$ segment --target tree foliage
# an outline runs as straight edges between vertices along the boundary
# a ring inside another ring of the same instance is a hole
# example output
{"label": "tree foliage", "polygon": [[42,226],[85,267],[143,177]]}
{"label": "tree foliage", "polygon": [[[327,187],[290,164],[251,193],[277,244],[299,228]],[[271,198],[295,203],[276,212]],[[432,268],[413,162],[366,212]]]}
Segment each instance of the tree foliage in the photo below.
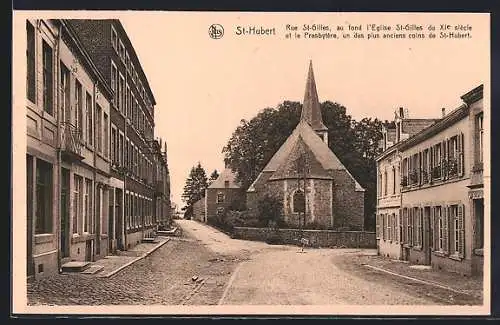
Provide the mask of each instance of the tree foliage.
{"label": "tree foliage", "polygon": [[214,170],[210,175],[208,182],[208,186],[212,184],[219,176],[219,174],[217,170]]}
{"label": "tree foliage", "polygon": [[[297,102],[286,101],[274,108],[265,108],[249,121],[242,120],[223,149],[226,161],[236,174],[237,181],[241,183],[244,188],[248,188],[275,153],[288,137],[299,122],[302,105]],[[323,121],[328,128],[329,147],[358,181],[366,190],[365,201],[365,212],[368,228],[375,227],[371,218],[375,211],[376,201],[376,170],[375,157],[382,151],[378,143],[382,138],[381,130],[382,122],[375,118],[364,118],[357,122],[347,113],[347,109],[340,104],[325,100],[321,105]]]}
{"label": "tree foliage", "polygon": [[206,188],[208,187],[208,182],[205,171],[200,162],[198,164],[192,167],[189,174],[185,184],[184,189],[182,196],[182,199],[185,204],[184,211],[190,211],[194,203],[204,197]]}

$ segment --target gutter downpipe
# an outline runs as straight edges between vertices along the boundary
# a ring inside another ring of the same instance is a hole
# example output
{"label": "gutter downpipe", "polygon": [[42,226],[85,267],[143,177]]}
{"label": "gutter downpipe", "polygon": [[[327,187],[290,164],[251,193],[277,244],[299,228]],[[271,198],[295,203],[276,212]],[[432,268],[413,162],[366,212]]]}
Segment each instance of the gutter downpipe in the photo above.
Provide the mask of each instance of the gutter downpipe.
{"label": "gutter downpipe", "polygon": [[[98,186],[96,182],[97,177],[96,176],[96,134],[95,130],[97,107],[97,103],[96,92],[98,88],[99,84],[98,79],[93,85],[93,110],[94,114],[93,125],[94,132],[93,133],[93,143],[94,147],[93,154],[93,183],[94,185],[92,189],[93,195],[93,226],[93,230],[95,234],[95,240],[94,244],[92,248],[92,260],[95,260],[95,250],[97,244],[97,240],[101,241],[100,240],[100,231],[96,234],[97,223],[96,225],[97,215],[96,192]],[[100,197],[99,205],[101,202],[103,197]],[[101,222],[100,217],[98,222]]]}
{"label": "gutter downpipe", "polygon": [[57,149],[57,161],[56,165],[57,171],[56,170],[57,197],[55,201],[56,203],[56,235],[57,245],[56,243],[57,250],[58,272],[62,274],[61,247],[61,234],[60,229],[61,217],[61,213],[60,200],[62,193],[61,170],[62,166],[61,148],[63,140],[61,137],[61,120],[60,113],[61,113],[59,105],[60,103],[60,56],[60,45],[62,37],[62,27],[64,21],[60,20],[58,38],[56,50],[56,91],[57,129],[58,148]]}

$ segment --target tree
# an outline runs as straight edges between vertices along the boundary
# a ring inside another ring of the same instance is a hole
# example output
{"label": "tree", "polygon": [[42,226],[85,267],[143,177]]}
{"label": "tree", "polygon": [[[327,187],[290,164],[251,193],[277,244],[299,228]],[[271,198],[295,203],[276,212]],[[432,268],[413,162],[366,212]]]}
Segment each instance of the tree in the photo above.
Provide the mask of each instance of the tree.
{"label": "tree", "polygon": [[208,181],[208,186],[212,184],[219,176],[219,174],[217,170],[214,170],[211,174]]}
{"label": "tree", "polygon": [[[285,101],[275,108],[265,108],[249,121],[242,120],[223,149],[225,159],[236,174],[236,179],[245,189],[249,187],[274,154],[285,141],[299,122],[302,105],[297,102]],[[370,219],[375,211],[376,201],[376,169],[375,158],[381,149],[378,144],[382,138],[381,129],[382,123],[379,119],[365,118],[357,123],[347,112],[347,108],[338,103],[327,101],[320,104],[324,123],[328,128],[329,147],[346,167],[366,190],[365,201],[365,219],[368,223],[367,228],[372,227]]]}
{"label": "tree", "polygon": [[187,179],[182,196],[182,200],[187,205],[182,209],[188,212],[192,210],[192,205],[203,197],[204,197],[206,188],[208,187],[208,183],[205,171],[199,161],[198,164],[191,168],[190,173]]}

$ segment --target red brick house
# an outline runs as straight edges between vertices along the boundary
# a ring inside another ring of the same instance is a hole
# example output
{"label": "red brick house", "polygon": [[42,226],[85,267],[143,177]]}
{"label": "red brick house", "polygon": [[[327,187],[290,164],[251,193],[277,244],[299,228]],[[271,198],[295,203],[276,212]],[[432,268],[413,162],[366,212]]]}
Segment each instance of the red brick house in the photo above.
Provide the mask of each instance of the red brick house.
{"label": "red brick house", "polygon": [[344,227],[355,230],[363,230],[364,212],[364,190],[328,146],[328,128],[324,125],[311,62],[309,68],[301,117],[300,121],[292,133],[271,159],[247,191],[247,203],[249,210],[256,209],[258,200],[267,194],[275,197],[283,203],[283,211],[284,221],[291,226],[297,226],[311,224],[336,229]]}

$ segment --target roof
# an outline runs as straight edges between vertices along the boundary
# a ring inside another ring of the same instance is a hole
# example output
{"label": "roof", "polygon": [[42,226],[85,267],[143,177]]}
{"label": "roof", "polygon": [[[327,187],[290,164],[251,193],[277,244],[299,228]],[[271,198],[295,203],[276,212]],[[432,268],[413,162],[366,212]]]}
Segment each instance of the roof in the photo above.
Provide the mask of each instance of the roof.
{"label": "roof", "polygon": [[[261,173],[266,172],[275,172],[282,168],[282,166],[290,162],[290,156],[301,147],[305,147],[324,170],[343,170],[347,171],[351,178],[355,181],[357,190],[364,190],[361,186],[337,157],[330,149],[326,143],[319,137],[309,124],[303,120],[301,120],[290,136],[287,139],[264,168]],[[276,175],[273,174],[275,180],[280,177],[280,173],[276,173]],[[259,176],[250,187],[249,189],[253,189],[255,182],[261,177]],[[319,177],[325,175],[310,175]]]}
{"label": "roof", "polygon": [[[212,182],[208,188],[238,188],[242,187],[236,182],[236,175],[232,171],[230,168],[225,168],[223,171],[216,180]],[[229,181],[229,186],[225,186],[225,181]]]}
{"label": "roof", "polygon": [[416,134],[430,126],[440,120],[441,119],[403,119],[402,122],[402,132],[410,135],[410,137]]}
{"label": "roof", "polygon": [[319,131],[325,131],[329,129],[323,124],[321,109],[318,97],[312,64],[312,61],[310,61],[305,91],[302,111],[301,114],[301,119],[309,123],[314,130]]}

